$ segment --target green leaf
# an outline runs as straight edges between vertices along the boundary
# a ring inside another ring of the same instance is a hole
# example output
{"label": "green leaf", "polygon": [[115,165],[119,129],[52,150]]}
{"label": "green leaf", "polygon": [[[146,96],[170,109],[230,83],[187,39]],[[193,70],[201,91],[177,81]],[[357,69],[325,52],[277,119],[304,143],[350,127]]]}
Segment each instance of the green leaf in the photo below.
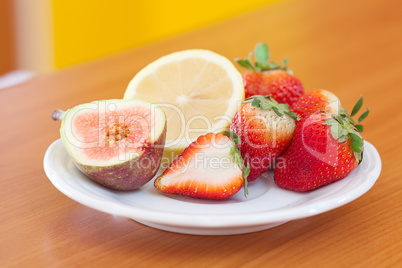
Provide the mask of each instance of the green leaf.
{"label": "green leaf", "polygon": [[283,110],[284,111],[289,111],[289,105],[285,104],[279,104],[279,106],[278,104],[279,108]]}
{"label": "green leaf", "polygon": [[340,123],[344,121],[343,120],[342,117],[335,114],[332,114],[332,116],[336,121]]}
{"label": "green leaf", "polygon": [[352,143],[351,146],[352,151],[355,153],[360,153],[362,150],[362,148],[357,146],[356,144]]}
{"label": "green leaf", "polygon": [[260,109],[263,110],[268,110],[272,109],[272,105],[268,104],[270,103],[264,102],[260,102]]}
{"label": "green leaf", "polygon": [[346,110],[345,108],[341,107],[339,111],[340,116],[344,118],[350,117],[349,116],[349,115]]}
{"label": "green leaf", "polygon": [[359,124],[355,125],[355,127],[359,133],[362,133],[364,129],[363,125]]}
{"label": "green leaf", "polygon": [[250,52],[249,53],[247,59],[250,60],[251,60],[253,53],[253,51],[252,51]]}
{"label": "green leaf", "polygon": [[261,69],[262,70],[270,70],[270,66],[268,62],[260,62],[256,61],[255,64],[256,67]]}
{"label": "green leaf", "polygon": [[236,62],[241,66],[249,70],[254,71],[258,71],[253,65],[250,61],[249,59],[235,59]]}
{"label": "green leaf", "polygon": [[368,115],[369,113],[369,109],[367,108],[365,112],[358,118],[358,122],[360,122],[364,120]]}
{"label": "green leaf", "polygon": [[299,118],[298,118],[297,114],[292,111],[284,111],[284,113],[293,119],[297,121],[301,119]]}
{"label": "green leaf", "polygon": [[363,102],[363,95],[357,102],[353,108],[352,113],[351,111],[351,116],[353,116],[358,113],[358,112],[362,106]]}
{"label": "green leaf", "polygon": [[266,95],[264,98],[268,101],[272,102],[273,104],[273,106],[278,106],[278,102],[273,98],[272,99],[271,95]]}
{"label": "green leaf", "polygon": [[268,62],[269,56],[269,49],[267,45],[268,44],[262,43],[258,43],[255,48],[255,57],[257,62],[262,64]]}
{"label": "green leaf", "polygon": [[255,64],[255,66],[261,70],[261,71],[274,70],[280,69],[280,65],[278,63],[274,62],[258,62],[258,60]]}
{"label": "green leaf", "polygon": [[276,62],[269,62],[268,65],[269,70],[281,69],[280,68],[280,64]]}
{"label": "green leaf", "polygon": [[342,127],[338,124],[331,124],[331,133],[334,139],[338,140],[342,135],[341,136],[342,131]]}
{"label": "green leaf", "polygon": [[257,98],[254,98],[251,104],[253,106],[259,108],[260,106],[261,100]]}
{"label": "green leaf", "polygon": [[362,152],[356,153],[358,152],[354,152],[354,155],[358,162],[359,165],[362,161],[363,157],[363,153]]}
{"label": "green leaf", "polygon": [[244,184],[244,194],[246,198],[248,194],[248,182],[247,178],[250,172],[250,167],[249,163],[247,163],[247,167],[246,168],[243,172]]}
{"label": "green leaf", "polygon": [[362,138],[358,135],[353,133],[349,133],[350,136],[352,140],[352,142],[356,143],[359,147],[362,147],[364,143]]}
{"label": "green leaf", "polygon": [[328,125],[339,124],[338,121],[337,121],[333,118],[329,118],[324,122],[323,123],[324,125]]}
{"label": "green leaf", "polygon": [[237,164],[242,170],[242,168],[244,165],[243,160],[238,149],[236,147],[236,151],[234,153],[234,160],[233,160],[235,164]]}
{"label": "green leaf", "polygon": [[283,59],[283,65],[284,65],[283,69],[286,70],[287,70],[288,66],[288,58],[287,57]]}
{"label": "green leaf", "polygon": [[275,113],[280,117],[284,116],[283,115],[279,110],[278,108],[273,106],[272,108]]}
{"label": "green leaf", "polygon": [[227,136],[232,139],[235,143],[235,144],[239,144],[241,143],[240,139],[236,133],[232,131],[225,130],[224,133]]}
{"label": "green leaf", "polygon": [[343,136],[341,136],[338,140],[339,143],[341,143],[348,140],[349,138],[349,136],[347,135]]}
{"label": "green leaf", "polygon": [[251,169],[250,170],[250,166],[248,162],[247,165],[247,166],[243,173],[243,177],[246,179],[247,178],[249,174]]}
{"label": "green leaf", "polygon": [[247,163],[247,167],[245,167],[243,158],[242,157],[239,149],[238,148],[235,148],[234,152],[233,150],[233,160],[235,164],[239,166],[239,167],[242,171],[242,175],[244,179],[244,193],[246,198],[248,194],[248,189],[247,187],[248,183],[247,178],[250,172],[250,168],[249,163]]}
{"label": "green leaf", "polygon": [[351,138],[351,147],[353,152],[358,152],[356,153],[362,152],[363,148],[363,139],[359,136],[353,133],[349,133],[349,135]]}

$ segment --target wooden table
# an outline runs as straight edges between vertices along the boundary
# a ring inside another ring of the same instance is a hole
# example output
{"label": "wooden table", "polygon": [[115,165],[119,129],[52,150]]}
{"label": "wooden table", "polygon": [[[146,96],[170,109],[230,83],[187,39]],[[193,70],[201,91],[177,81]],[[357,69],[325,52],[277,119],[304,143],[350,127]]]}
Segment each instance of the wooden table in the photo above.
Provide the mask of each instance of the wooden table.
{"label": "wooden table", "polygon": [[[29,82],[0,91],[1,150],[0,155],[1,174],[0,241],[0,262],[2,267],[198,267],[266,267],[270,266],[337,267],[394,267],[402,261],[401,197],[402,193],[401,153],[402,97],[402,21],[400,1],[333,1],[305,0],[280,3],[180,36],[128,51],[124,53],[37,77]],[[381,156],[383,167],[380,177],[372,189],[360,198],[337,209],[315,216],[290,222],[279,227],[255,233],[230,236],[197,236],[171,233],[151,228],[125,218],[117,217],[88,208],[70,199],[61,193],[50,183],[43,170],[43,157],[48,146],[59,137],[59,123],[51,120],[50,115],[54,108],[66,109],[78,104],[98,99],[121,98],[130,79],[146,64],[167,53],[189,48],[204,48],[213,50],[231,59],[246,55],[258,41],[268,42],[276,60],[289,56],[290,66],[302,81],[306,89],[325,88],[337,94],[349,110],[362,93],[365,98],[365,105],[372,111],[365,124],[364,138],[376,146]]]}

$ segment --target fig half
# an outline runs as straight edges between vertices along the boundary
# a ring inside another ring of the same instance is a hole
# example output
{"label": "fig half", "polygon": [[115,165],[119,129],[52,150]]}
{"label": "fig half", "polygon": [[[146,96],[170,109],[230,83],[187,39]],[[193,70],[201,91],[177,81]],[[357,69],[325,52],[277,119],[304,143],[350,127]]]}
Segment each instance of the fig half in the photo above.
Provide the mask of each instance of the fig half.
{"label": "fig half", "polygon": [[151,180],[157,172],[161,162],[166,136],[166,118],[162,109],[158,106],[149,102],[137,99],[125,100],[114,99],[112,100],[101,100],[79,105],[64,112],[57,110],[52,115],[53,119],[62,120],[60,131],[62,141],[76,166],[86,175],[93,180],[109,188],[120,190],[131,190],[139,188]]}

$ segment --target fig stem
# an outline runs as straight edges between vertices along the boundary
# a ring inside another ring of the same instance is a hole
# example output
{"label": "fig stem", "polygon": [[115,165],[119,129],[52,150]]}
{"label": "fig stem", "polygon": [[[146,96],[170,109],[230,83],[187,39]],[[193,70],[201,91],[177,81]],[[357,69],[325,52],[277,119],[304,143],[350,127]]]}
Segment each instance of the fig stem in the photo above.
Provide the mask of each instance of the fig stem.
{"label": "fig stem", "polygon": [[54,110],[51,116],[54,121],[59,120],[57,121],[61,121],[63,119],[65,112],[65,111],[59,109],[55,109],[57,110]]}

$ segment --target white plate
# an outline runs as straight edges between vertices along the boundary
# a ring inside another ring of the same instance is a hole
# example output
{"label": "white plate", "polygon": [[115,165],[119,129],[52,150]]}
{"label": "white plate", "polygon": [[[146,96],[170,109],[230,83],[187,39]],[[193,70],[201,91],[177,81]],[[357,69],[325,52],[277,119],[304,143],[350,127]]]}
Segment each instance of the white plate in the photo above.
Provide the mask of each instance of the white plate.
{"label": "white plate", "polygon": [[153,180],[137,190],[125,192],[108,189],[92,181],[76,168],[64,147],[60,138],[48,148],[44,160],[44,168],[48,177],[55,187],[70,198],[86,206],[111,214],[130,218],[145,225],[172,232],[202,235],[227,235],[253,232],[271,228],[289,221],[316,215],[344,205],[356,199],[365,193],[372,187],[379,176],[381,169],[381,160],[376,148],[366,141],[363,162],[344,179],[313,191],[306,193],[301,193],[285,190],[277,187],[271,178],[273,173],[268,172],[259,179],[249,184],[249,196],[245,198],[242,190],[227,200],[221,201],[212,201],[170,196],[159,193],[153,186]]}

